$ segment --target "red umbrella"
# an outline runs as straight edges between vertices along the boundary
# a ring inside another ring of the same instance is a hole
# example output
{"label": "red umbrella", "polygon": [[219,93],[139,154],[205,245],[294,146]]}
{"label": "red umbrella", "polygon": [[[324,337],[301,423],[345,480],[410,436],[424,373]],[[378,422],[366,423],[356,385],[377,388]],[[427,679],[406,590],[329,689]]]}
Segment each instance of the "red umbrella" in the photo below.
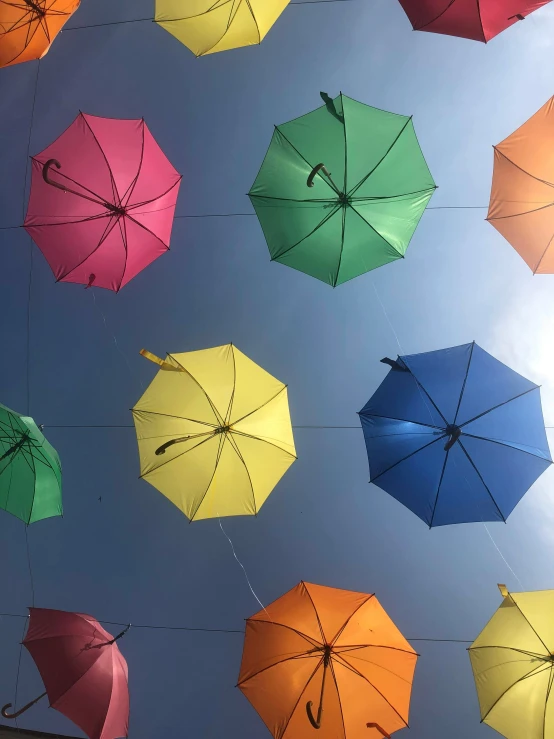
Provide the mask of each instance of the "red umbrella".
{"label": "red umbrella", "polygon": [[175,207],[181,178],[159,147],[143,120],[125,120],[101,118],[80,113],[71,126],[45,150],[33,158],[31,193],[24,226],[46,258],[57,280],[101,287],[117,291],[159,256],[168,251]]}
{"label": "red umbrella", "polygon": [[5,705],[0,713],[6,718],[16,718],[47,694],[51,706],[73,721],[91,739],[119,739],[127,736],[129,711],[128,674],[127,664],[115,643],[130,627],[114,638],[93,617],[83,614],[31,607],[27,634],[23,642],[36,664],[46,688],[44,693],[15,713],[6,713],[12,704]]}
{"label": "red umbrella", "polygon": [[427,31],[481,41],[485,43],[515,23],[522,20],[532,12],[545,5],[552,0],[399,0],[415,30]]}

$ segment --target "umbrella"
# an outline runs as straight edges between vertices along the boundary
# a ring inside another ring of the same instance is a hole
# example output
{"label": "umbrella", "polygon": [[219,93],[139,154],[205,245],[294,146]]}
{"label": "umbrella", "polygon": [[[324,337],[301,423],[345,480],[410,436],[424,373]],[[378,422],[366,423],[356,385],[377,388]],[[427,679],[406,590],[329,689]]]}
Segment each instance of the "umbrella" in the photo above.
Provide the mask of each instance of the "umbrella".
{"label": "umbrella", "polygon": [[57,280],[101,287],[117,291],[159,256],[168,251],[175,207],[181,178],[159,147],[143,120],[125,120],[101,118],[80,113],[71,126],[52,144],[32,160],[31,194],[24,226],[46,258]]}
{"label": "umbrella", "polygon": [[334,287],[366,272],[403,257],[421,216],[436,187],[419,147],[411,118],[372,108],[341,94],[333,100],[325,93],[321,93],[325,105],[310,113],[276,128],[269,149],[249,195],[262,227],[272,259],[328,283]]}
{"label": "umbrella", "polygon": [[207,0],[156,0],[155,11],[155,21],[191,50],[197,57],[208,54],[261,43],[288,4],[290,0]]}
{"label": "umbrella", "polygon": [[234,346],[230,344],[205,350],[168,355],[164,361],[143,350],[141,354],[159,365],[161,369],[132,411],[138,439],[141,476],[168,498],[191,520],[234,515],[256,515],[277,483],[296,458],[286,386],[257,365]]}
{"label": "umbrella", "polygon": [[309,736],[311,732],[310,724],[319,731],[320,739],[379,739],[407,726],[411,690],[417,655],[373,595],[300,582],[297,586],[248,620],[238,686],[255,708],[275,739]]}
{"label": "umbrella", "polygon": [[469,649],[469,653],[477,690],[482,722],[486,723],[508,739],[552,739],[554,735],[554,701],[550,701],[554,679],[554,590],[514,593],[509,593],[504,585],[498,585],[505,599],[492,618]]}
{"label": "umbrella", "polygon": [[545,105],[517,130],[494,148],[494,168],[490,202],[487,220],[507,239],[535,273],[554,273],[554,249],[552,245],[554,237],[554,194],[554,98],[551,98]]}
{"label": "umbrella", "polygon": [[510,26],[525,19],[529,14],[550,2],[550,0],[399,0],[415,30],[455,36],[483,42],[487,42]]}
{"label": "umbrella", "polygon": [[53,41],[65,24],[80,5],[80,0],[0,0],[0,67],[42,58],[48,51]]}
{"label": "umbrella", "polygon": [[90,739],[117,739],[127,736],[129,709],[128,678],[127,664],[115,642],[126,633],[129,627],[114,638],[90,615],[31,607],[27,633],[23,642],[36,664],[46,689],[43,694],[12,714],[8,713],[11,703],[2,707],[2,715],[6,718],[15,718],[27,710],[44,696],[48,696],[50,705],[79,726]]}
{"label": "umbrella", "polygon": [[58,454],[45,438],[33,419],[19,414],[0,404],[0,507],[28,524],[47,518],[62,515],[61,480],[61,466]]}
{"label": "umbrella", "polygon": [[543,421],[539,387],[497,360],[474,343],[432,352],[381,360],[391,368],[386,378],[359,414],[367,448],[372,482],[402,503],[431,527],[463,522],[505,521],[527,490],[552,462]]}

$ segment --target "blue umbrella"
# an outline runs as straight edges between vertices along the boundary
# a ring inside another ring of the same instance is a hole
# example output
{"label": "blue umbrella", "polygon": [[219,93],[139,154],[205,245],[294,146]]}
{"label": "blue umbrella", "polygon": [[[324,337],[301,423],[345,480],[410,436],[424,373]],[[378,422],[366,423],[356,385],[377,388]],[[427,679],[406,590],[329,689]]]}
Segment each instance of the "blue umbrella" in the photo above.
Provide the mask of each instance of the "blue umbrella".
{"label": "blue umbrella", "polygon": [[359,414],[365,438],[372,482],[398,500],[431,527],[457,523],[493,521],[505,521],[527,490],[552,462],[544,426],[539,387],[494,358],[474,343],[420,354],[380,360],[391,367],[386,378]]}

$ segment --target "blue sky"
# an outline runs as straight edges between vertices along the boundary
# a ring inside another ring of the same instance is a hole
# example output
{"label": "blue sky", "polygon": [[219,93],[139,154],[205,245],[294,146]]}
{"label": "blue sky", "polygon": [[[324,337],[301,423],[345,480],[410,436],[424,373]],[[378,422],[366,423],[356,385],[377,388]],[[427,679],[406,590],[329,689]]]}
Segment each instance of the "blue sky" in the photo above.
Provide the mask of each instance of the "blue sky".
{"label": "blue sky", "polygon": [[[413,353],[474,341],[542,386],[546,425],[554,425],[554,276],[533,276],[523,261],[484,219],[486,210],[430,210],[424,215],[405,259],[333,289],[270,260],[255,217],[176,220],[171,250],[116,295],[55,282],[40,252],[34,251],[31,314],[31,413],[60,453],[63,465],[65,517],[32,525],[29,536],[37,605],[92,613],[98,618],[125,622],[238,629],[259,608],[216,520],[190,524],[174,506],[138,476],[138,457],[133,429],[47,429],[64,424],[131,424],[129,411],[156,370],[137,353],[143,346],[159,355],[232,343],[288,385],[294,425],[357,425],[357,413],[387,373],[379,358],[400,352]],[[413,116],[417,135],[438,188],[430,205],[488,205],[493,147],[552,96],[554,8],[545,8],[486,45],[413,31],[396,0],[354,0],[289,7],[261,46],[197,59],[173,38],[150,22],[64,32],[41,64],[30,153],[42,151],[82,110],[95,115],[144,119],[183,178],[177,214],[251,212],[246,194],[269,144],[273,127],[320,105],[319,90],[345,94],[376,107]],[[223,520],[261,602],[270,602],[301,580],[374,593],[407,637],[474,639],[501,600],[495,583],[506,582],[511,589],[553,588],[552,470],[548,470],[518,506],[507,524],[489,524],[489,531],[520,582],[507,567],[482,524],[430,530],[391,497],[370,485],[361,430],[296,430],[298,459],[268,500],[259,517]],[[235,685],[241,658],[241,635],[131,630],[120,644],[130,667],[131,736],[263,738],[270,735]],[[399,735],[419,739],[494,737],[494,731],[481,724],[465,645],[417,643],[420,658],[413,690],[410,729]],[[1,403],[24,412],[30,239],[22,230],[0,231],[3,360],[0,364]],[[0,70],[0,226],[22,223],[24,178],[36,63]],[[1,611],[23,613],[31,598],[23,524],[4,513],[0,521]],[[70,26],[152,16],[152,0],[84,0]],[[20,619],[0,619],[0,698],[13,699],[22,626]],[[66,718],[40,704],[20,720],[22,727],[79,734]],[[28,655],[23,653],[19,689],[21,702],[42,692],[40,678]]]}

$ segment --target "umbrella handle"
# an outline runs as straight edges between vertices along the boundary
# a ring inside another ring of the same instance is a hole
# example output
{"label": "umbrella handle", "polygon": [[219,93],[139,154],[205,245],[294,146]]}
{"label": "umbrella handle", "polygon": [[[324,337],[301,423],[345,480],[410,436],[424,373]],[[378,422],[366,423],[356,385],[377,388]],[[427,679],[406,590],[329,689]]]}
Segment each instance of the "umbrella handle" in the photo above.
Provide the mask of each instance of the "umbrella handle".
{"label": "umbrella handle", "polygon": [[525,16],[519,13],[517,13],[513,15],[509,17],[508,16],[508,20],[516,19],[520,21],[525,20]]}
{"label": "umbrella handle", "polygon": [[9,703],[3,706],[1,710],[1,714],[4,718],[9,719],[14,719],[16,718],[25,712],[45,696],[47,695],[46,690],[45,692],[27,704],[17,711],[11,714],[6,711],[12,706],[12,703]]}
{"label": "umbrella handle", "polygon": [[46,161],[43,166],[42,173],[43,178],[46,183],[66,193],[70,193],[76,196],[89,201],[106,208],[108,210],[118,216],[125,215],[125,208],[95,197],[94,198],[72,189],[51,179],[49,173],[50,168],[54,166],[59,170],[61,166],[60,162],[53,158]]}
{"label": "umbrella handle", "polygon": [[155,450],[155,454],[158,456],[165,454],[165,451],[173,445],[182,442],[189,440],[191,436],[185,436],[183,437],[175,438],[163,444]]}
{"label": "umbrella handle", "polygon": [[386,732],[376,723],[371,722],[373,723],[368,723],[366,724],[367,728],[374,728],[378,730],[382,735],[385,739],[391,739],[390,735]]}
{"label": "umbrella handle", "polygon": [[312,709],[313,701],[308,701],[306,705],[306,711],[310,722],[312,726],[316,729],[320,729],[321,725],[322,704],[320,704],[318,711],[317,719],[313,717]]}
{"label": "umbrella handle", "polygon": [[387,357],[381,359],[380,362],[386,364],[396,371],[409,372],[409,369],[405,366],[400,364],[397,360],[393,360]]}
{"label": "umbrella handle", "polygon": [[321,689],[319,705],[317,713],[317,720],[313,715],[312,708],[313,702],[309,700],[306,705],[306,711],[311,725],[316,729],[320,729],[323,709],[323,704],[325,681],[327,671],[331,657],[331,647],[327,644],[324,648],[323,668],[323,672]]}
{"label": "umbrella handle", "polygon": [[314,180],[317,174],[321,171],[328,177],[331,178],[331,173],[327,169],[323,163],[318,163],[312,170],[307,180],[307,186],[311,188],[314,187]]}

